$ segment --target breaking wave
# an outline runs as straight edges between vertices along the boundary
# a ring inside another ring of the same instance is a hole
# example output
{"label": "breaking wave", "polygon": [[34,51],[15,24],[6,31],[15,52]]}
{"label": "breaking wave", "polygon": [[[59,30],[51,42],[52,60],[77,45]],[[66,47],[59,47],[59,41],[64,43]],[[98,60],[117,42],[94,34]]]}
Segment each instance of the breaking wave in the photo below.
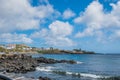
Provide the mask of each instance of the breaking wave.
{"label": "breaking wave", "polygon": [[54,67],[49,66],[47,67],[36,67],[36,70],[39,71],[51,72]]}
{"label": "breaking wave", "polygon": [[[80,77],[84,77],[97,78],[103,78],[103,76],[94,74],[84,73],[77,73],[65,71],[54,71],[53,69],[54,67],[49,66],[47,67],[37,67],[36,70],[41,71],[50,72],[61,75],[68,75]],[[105,76],[104,75],[104,77],[105,77]]]}
{"label": "breaking wave", "polygon": [[77,61],[77,64],[82,64],[84,62]]}
{"label": "breaking wave", "polygon": [[71,72],[59,71],[54,71],[52,72],[57,74],[64,75],[69,75],[81,77],[85,77],[96,78],[103,78],[103,76],[93,74],[83,73],[75,73]]}

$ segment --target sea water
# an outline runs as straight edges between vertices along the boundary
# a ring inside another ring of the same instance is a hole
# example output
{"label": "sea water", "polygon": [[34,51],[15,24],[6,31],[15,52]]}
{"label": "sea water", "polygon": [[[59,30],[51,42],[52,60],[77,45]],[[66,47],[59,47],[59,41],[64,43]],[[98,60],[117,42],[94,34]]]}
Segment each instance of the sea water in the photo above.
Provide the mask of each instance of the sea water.
{"label": "sea water", "polygon": [[59,60],[65,59],[66,60],[74,60],[78,63],[76,64],[59,63],[55,64],[43,64],[37,67],[36,70],[37,71],[26,73],[28,74],[24,74],[24,76],[29,77],[33,77],[37,79],[39,76],[48,77],[52,79],[53,80],[98,80],[100,78],[105,77],[116,76],[120,76],[120,55],[106,54],[108,55],[98,54],[36,54],[32,56],[35,57],[42,57],[51,58]]}

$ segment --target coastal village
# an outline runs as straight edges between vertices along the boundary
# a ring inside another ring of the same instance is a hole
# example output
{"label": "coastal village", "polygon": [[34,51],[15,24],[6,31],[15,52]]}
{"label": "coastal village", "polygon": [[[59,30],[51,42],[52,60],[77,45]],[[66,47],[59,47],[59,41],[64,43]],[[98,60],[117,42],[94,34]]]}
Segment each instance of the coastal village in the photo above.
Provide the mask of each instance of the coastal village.
{"label": "coastal village", "polygon": [[[0,80],[13,80],[12,77],[13,79],[13,77],[8,75],[8,74],[12,73],[10,74],[14,73],[17,74],[21,73],[19,74],[24,74],[26,73],[27,75],[27,72],[31,72],[36,71],[37,67],[41,67],[38,65],[43,65],[43,63],[46,64],[52,64],[61,63],[72,64],[76,64],[76,61],[72,60],[57,60],[49,58],[42,57],[34,58],[33,59],[32,55],[22,54],[20,53],[39,53],[36,51],[53,51],[51,50],[55,51],[54,50],[53,48],[48,49],[40,48],[30,47],[24,44],[7,44],[5,45],[0,45],[0,71],[1,72],[0,76]],[[21,79],[21,77],[19,78],[15,77],[14,76],[14,80],[37,80],[37,79],[39,80],[53,80],[47,77],[44,77],[40,75],[36,78],[38,79],[35,78],[33,77],[29,79],[27,78]],[[56,73],[58,72],[53,72]],[[2,77],[1,75],[2,73]]]}
{"label": "coastal village", "polygon": [[51,47],[49,48],[40,47],[42,48],[32,47],[31,47],[25,44],[0,44],[0,54],[10,54],[23,53],[57,53],[55,54],[60,53],[64,53],[77,54],[93,54],[95,53],[91,51],[87,51],[79,49],[67,50],[62,50]]}

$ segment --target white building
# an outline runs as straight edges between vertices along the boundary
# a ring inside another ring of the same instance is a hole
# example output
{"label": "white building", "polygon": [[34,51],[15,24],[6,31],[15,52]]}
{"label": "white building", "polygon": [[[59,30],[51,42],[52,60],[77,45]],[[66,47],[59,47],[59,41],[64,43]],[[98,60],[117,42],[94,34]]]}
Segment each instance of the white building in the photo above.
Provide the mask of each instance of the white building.
{"label": "white building", "polygon": [[6,49],[12,49],[16,48],[16,44],[7,44],[6,47]]}

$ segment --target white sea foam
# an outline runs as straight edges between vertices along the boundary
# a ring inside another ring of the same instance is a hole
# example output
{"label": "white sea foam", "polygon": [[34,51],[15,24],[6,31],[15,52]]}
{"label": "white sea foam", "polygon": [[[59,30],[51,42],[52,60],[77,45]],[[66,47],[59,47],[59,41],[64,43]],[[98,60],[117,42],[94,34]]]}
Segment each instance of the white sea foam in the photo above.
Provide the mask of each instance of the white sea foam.
{"label": "white sea foam", "polygon": [[81,73],[80,75],[84,77],[88,77],[97,78],[102,78],[102,76],[97,75],[93,74]]}
{"label": "white sea foam", "polygon": [[15,78],[12,80],[16,80],[25,79],[25,77],[23,76]]}
{"label": "white sea foam", "polygon": [[[67,72],[63,71],[55,71],[59,73],[59,72],[62,73],[60,72],[65,72],[65,74],[69,75],[73,75],[85,77],[98,78],[103,78],[103,76],[93,74],[83,73],[77,73],[66,71]],[[55,70],[52,70],[54,67],[49,66],[47,67],[36,67],[36,70],[40,71],[51,72]]]}
{"label": "white sea foam", "polygon": [[74,73],[70,72],[66,72],[66,74],[72,75]]}
{"label": "white sea foam", "polygon": [[40,71],[51,72],[53,67],[49,66],[47,67],[36,67],[36,70]]}
{"label": "white sea foam", "polygon": [[70,75],[74,75],[78,76],[76,75],[80,76],[78,75],[85,77],[98,78],[102,78],[102,76],[97,75],[93,74],[81,73],[76,73],[70,72],[66,72],[66,74]]}
{"label": "white sea foam", "polygon": [[77,64],[82,64],[84,62],[77,61]]}
{"label": "white sea foam", "polygon": [[27,78],[23,76],[15,78],[12,80],[39,80],[37,79]]}

